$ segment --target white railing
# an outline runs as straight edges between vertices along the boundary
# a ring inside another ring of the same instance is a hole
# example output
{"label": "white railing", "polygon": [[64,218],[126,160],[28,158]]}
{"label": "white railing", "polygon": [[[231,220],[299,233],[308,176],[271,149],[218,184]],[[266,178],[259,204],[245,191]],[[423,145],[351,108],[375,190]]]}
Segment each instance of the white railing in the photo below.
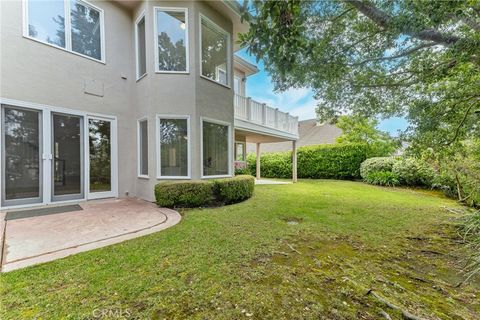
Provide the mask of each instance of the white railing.
{"label": "white railing", "polygon": [[235,117],[254,123],[259,124],[297,135],[298,133],[298,117],[291,116],[290,114],[278,110],[278,108],[272,108],[263,103],[258,102],[250,98],[235,94],[234,99]]}

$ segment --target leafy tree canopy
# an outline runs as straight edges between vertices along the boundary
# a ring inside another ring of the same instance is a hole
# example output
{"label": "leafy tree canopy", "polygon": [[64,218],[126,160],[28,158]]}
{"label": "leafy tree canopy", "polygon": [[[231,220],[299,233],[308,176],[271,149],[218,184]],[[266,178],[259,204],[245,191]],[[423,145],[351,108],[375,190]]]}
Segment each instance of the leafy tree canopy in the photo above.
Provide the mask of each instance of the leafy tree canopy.
{"label": "leafy tree canopy", "polygon": [[244,17],[251,25],[249,32],[240,36],[240,42],[250,53],[263,60],[267,71],[271,74],[277,90],[284,90],[290,87],[311,87],[320,103],[317,108],[317,115],[324,120],[346,113],[368,117],[379,116],[383,117],[398,116],[406,117],[411,125],[407,133],[413,145],[430,146],[440,149],[446,146],[455,146],[459,141],[480,135],[480,93],[480,4],[479,0],[447,1],[427,0],[423,1],[403,0],[388,1],[378,0],[327,0],[311,1],[286,0],[284,1],[244,1]]}
{"label": "leafy tree canopy", "polygon": [[336,122],[336,126],[341,129],[343,133],[336,140],[337,143],[367,143],[371,148],[372,156],[384,156],[391,155],[400,145],[398,141],[394,139],[387,133],[377,129],[378,120],[356,116],[340,116]]}

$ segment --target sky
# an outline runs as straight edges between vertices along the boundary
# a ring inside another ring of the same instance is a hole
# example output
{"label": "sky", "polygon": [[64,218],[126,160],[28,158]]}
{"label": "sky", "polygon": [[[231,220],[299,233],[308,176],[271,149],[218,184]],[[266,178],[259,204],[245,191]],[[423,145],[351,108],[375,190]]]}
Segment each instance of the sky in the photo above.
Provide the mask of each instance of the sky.
{"label": "sky", "polygon": [[[315,110],[317,103],[313,96],[313,91],[307,88],[291,89],[284,92],[275,93],[273,89],[271,78],[264,70],[262,62],[257,63],[255,58],[249,55],[244,48],[236,52],[237,55],[257,66],[261,70],[257,74],[249,76],[246,83],[246,95],[257,101],[264,103],[272,107],[278,107],[281,111],[288,112],[294,116],[298,116],[300,120],[315,118]],[[405,130],[409,124],[404,118],[395,117],[380,121],[378,129],[385,131],[396,137],[400,130]]]}

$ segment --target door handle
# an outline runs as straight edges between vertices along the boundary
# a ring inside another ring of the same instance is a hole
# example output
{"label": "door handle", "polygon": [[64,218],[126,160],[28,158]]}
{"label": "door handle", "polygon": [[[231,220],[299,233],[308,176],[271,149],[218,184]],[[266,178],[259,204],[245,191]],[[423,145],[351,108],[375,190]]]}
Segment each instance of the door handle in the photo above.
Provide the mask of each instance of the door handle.
{"label": "door handle", "polygon": [[43,155],[42,153],[42,159],[45,160],[52,160],[53,157],[52,154],[48,154],[44,153]]}

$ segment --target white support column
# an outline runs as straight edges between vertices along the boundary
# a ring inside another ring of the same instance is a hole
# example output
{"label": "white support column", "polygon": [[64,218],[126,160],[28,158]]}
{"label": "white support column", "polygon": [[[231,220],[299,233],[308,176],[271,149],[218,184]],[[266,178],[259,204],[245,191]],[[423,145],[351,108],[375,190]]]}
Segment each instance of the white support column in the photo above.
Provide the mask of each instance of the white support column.
{"label": "white support column", "polygon": [[296,140],[292,141],[292,179],[294,183],[297,182],[297,153]]}
{"label": "white support column", "polygon": [[261,176],[260,165],[260,143],[256,143],[256,179],[259,180],[260,180]]}

